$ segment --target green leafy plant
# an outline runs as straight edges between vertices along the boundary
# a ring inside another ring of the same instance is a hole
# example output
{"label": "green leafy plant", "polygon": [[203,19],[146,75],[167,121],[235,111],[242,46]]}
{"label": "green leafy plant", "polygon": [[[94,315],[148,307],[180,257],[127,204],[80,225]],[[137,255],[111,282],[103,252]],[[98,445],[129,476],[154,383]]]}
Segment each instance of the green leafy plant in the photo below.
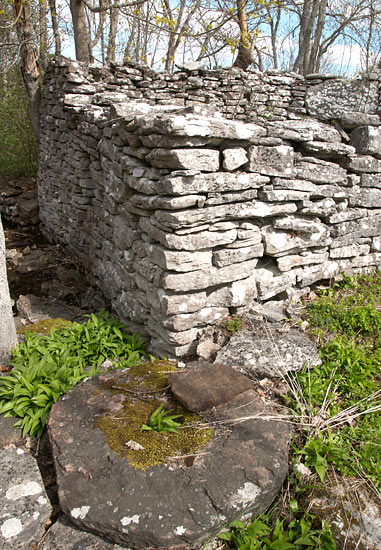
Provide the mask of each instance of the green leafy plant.
{"label": "green leafy plant", "polygon": [[149,425],[143,424],[140,429],[142,431],[154,431],[159,433],[166,432],[174,433],[178,433],[178,429],[183,423],[175,420],[183,416],[179,414],[171,414],[173,411],[173,409],[165,410],[163,405],[160,405],[152,414],[149,421]]}
{"label": "green leafy plant", "polygon": [[0,415],[21,417],[15,425],[21,427],[24,434],[40,436],[43,432],[47,417],[53,404],[70,389],[84,379],[97,373],[104,360],[118,358],[117,366],[121,368],[129,367],[139,363],[144,352],[142,340],[136,335],[131,335],[124,332],[124,326],[115,319],[109,317],[106,311],[102,311],[99,316],[92,314],[86,323],[73,323],[61,330],[52,329],[49,335],[41,336],[32,332],[25,334],[26,342],[18,345],[14,351],[11,362],[13,369],[9,375],[0,379]]}
{"label": "green leafy plant", "polygon": [[[229,526],[230,530],[219,534],[217,537],[230,543],[231,548],[238,550],[301,550],[305,549],[316,550],[336,550],[336,545],[329,527],[325,522],[320,522],[311,514],[306,513],[299,518],[287,521],[278,517],[273,524],[268,515],[262,514],[246,525],[240,521],[234,521]],[[314,522],[317,525],[313,527]]]}
{"label": "green leafy plant", "polygon": [[237,333],[241,331],[244,325],[244,320],[239,316],[233,316],[235,317],[231,317],[227,318],[224,322],[224,325],[227,331],[233,334]]}

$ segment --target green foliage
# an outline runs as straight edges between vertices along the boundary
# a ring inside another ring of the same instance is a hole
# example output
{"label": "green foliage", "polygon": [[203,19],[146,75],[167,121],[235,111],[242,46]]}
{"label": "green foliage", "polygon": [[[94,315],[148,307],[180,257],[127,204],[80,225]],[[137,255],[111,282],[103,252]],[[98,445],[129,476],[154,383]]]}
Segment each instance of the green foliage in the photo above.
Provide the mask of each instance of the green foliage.
{"label": "green foliage", "polygon": [[18,345],[13,354],[11,364],[14,368],[9,375],[0,379],[0,412],[8,416],[17,416],[21,419],[15,424],[22,428],[24,434],[41,436],[51,407],[63,394],[82,380],[97,373],[98,369],[105,359],[120,358],[118,365],[122,369],[137,364],[144,353],[142,340],[136,335],[131,335],[123,332],[124,326],[115,319],[109,317],[105,311],[98,316],[91,314],[86,324],[74,323],[61,330],[52,329],[48,336],[40,336],[34,333],[25,333],[26,341]]}
{"label": "green foliage", "polygon": [[241,316],[236,315],[238,316],[230,317],[224,321],[224,326],[226,330],[232,334],[235,334],[241,331],[244,325],[244,321]]}
{"label": "green foliage", "polygon": [[14,177],[28,175],[36,175],[37,169],[37,154],[35,138],[31,125],[29,117],[29,106],[20,69],[17,66],[0,79],[0,173],[6,176]]}
{"label": "green foliage", "polygon": [[182,415],[176,414],[169,414],[173,412],[173,409],[165,410],[163,405],[160,405],[152,414],[149,421],[149,425],[143,424],[140,429],[142,431],[154,431],[159,433],[166,432],[174,433],[178,433],[178,428],[183,424],[175,420],[182,417]]}
{"label": "green foliage", "polygon": [[[305,445],[298,453],[304,456],[305,464],[311,467],[324,482],[328,466],[332,466],[343,475],[352,476],[362,475],[372,481],[376,487],[381,488],[381,413],[380,388],[381,342],[380,338],[381,320],[380,306],[381,300],[381,273],[353,278],[346,277],[332,289],[322,292],[316,301],[308,307],[308,319],[310,324],[320,328],[328,341],[320,350],[321,365],[310,370],[306,368],[296,376],[302,394],[311,416],[318,420],[318,433],[308,433]],[[301,401],[293,404],[300,414]]]}
{"label": "green foliage", "polygon": [[277,518],[274,525],[271,521],[268,515],[263,514],[257,517],[247,525],[240,521],[234,521],[229,526],[231,531],[219,533],[218,537],[223,540],[228,541],[233,549],[242,550],[301,550],[305,549],[316,550],[336,550],[336,544],[333,538],[329,526],[324,522],[320,524],[313,515],[306,513],[298,519],[293,519],[288,522],[284,519]]}

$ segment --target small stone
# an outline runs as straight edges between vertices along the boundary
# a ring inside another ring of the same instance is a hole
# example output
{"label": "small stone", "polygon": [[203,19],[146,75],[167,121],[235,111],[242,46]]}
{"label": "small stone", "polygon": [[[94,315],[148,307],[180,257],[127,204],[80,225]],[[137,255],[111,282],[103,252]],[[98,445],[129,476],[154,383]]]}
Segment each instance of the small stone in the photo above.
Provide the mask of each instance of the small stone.
{"label": "small stone", "polygon": [[232,171],[237,169],[248,162],[248,158],[246,150],[241,147],[236,147],[232,148],[227,148],[222,151],[223,157],[223,167],[225,170]]}
{"label": "small stone", "polygon": [[252,382],[245,376],[239,373],[230,367],[217,363],[212,364],[203,364],[201,368],[193,368],[180,373],[171,373],[168,377],[168,382],[175,397],[187,409],[193,412],[197,412],[204,411],[213,407],[231,402],[236,396],[248,390],[252,387]]}

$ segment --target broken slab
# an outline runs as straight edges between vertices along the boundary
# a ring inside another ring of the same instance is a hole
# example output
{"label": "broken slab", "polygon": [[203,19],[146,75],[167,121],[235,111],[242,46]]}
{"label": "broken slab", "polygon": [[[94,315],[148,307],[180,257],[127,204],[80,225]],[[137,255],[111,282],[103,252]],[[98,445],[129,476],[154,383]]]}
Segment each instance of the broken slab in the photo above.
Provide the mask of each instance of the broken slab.
{"label": "broken slab", "polygon": [[46,525],[50,519],[52,508],[46,494],[42,479],[36,462],[33,457],[20,449],[0,450],[0,499],[1,503],[0,520],[0,547],[4,550],[17,550],[31,548],[44,534]]}
{"label": "broken slab", "polygon": [[[48,421],[48,428],[57,475],[58,490],[61,508],[77,526],[123,545],[137,549],[156,548],[174,550],[190,550],[221,529],[223,525],[248,512],[255,514],[265,510],[279,491],[288,470],[289,427],[284,422],[267,419],[276,413],[269,405],[265,405],[254,390],[245,391],[230,403],[216,407],[214,418],[219,421],[219,427],[208,442],[191,461],[178,457],[144,470],[132,468],[126,457],[120,456],[109,447],[105,435],[94,423],[98,416],[113,411],[117,415],[127,393],[115,388],[105,389],[100,377],[94,377],[76,386],[54,405]],[[112,375],[116,387],[122,387],[128,372],[118,371]],[[246,422],[239,422],[237,417],[251,417]]]}
{"label": "broken slab", "polygon": [[222,404],[231,402],[238,395],[252,388],[253,385],[249,378],[231,368],[229,366],[217,363],[211,364],[203,363],[201,367],[173,373],[168,376],[168,382],[175,397],[185,408],[193,412],[200,412]]}
{"label": "broken slab", "polygon": [[305,334],[295,328],[285,332],[275,324],[269,324],[261,331],[253,331],[246,328],[231,338],[229,342],[217,353],[216,362],[223,363],[255,379],[272,378],[283,378],[287,373],[301,370],[305,366],[317,366],[321,364],[315,345]]}

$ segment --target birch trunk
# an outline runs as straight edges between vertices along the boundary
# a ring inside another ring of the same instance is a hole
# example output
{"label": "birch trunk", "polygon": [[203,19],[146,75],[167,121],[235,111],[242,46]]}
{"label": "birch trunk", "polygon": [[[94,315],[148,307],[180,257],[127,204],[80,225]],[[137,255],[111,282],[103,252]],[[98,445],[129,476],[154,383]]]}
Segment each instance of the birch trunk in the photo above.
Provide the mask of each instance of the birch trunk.
{"label": "birch trunk", "polygon": [[7,280],[5,246],[5,240],[0,214],[0,364],[8,365],[10,361],[12,349],[17,345],[17,338],[13,316],[11,302]]}

